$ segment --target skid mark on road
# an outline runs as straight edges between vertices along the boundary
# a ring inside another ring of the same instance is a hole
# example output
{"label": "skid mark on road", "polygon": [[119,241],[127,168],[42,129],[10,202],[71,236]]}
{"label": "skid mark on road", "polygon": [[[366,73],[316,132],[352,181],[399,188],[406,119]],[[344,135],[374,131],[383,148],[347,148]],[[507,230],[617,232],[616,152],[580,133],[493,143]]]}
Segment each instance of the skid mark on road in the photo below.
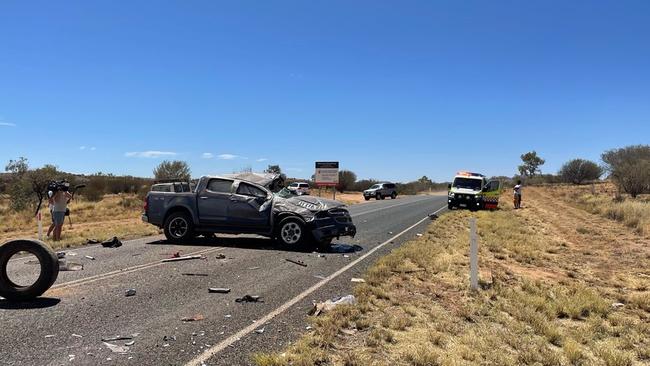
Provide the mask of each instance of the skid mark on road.
{"label": "skid mark on road", "polygon": [[[360,257],[296,296],[252,324],[240,330],[236,333],[214,346],[213,346],[197,357],[187,363],[185,366],[200,366],[212,357],[261,326],[262,326],[297,303],[342,274],[378,250],[406,233],[431,218],[427,216],[384,242],[378,245]],[[446,204],[434,212],[434,215],[445,209],[447,205]]]}

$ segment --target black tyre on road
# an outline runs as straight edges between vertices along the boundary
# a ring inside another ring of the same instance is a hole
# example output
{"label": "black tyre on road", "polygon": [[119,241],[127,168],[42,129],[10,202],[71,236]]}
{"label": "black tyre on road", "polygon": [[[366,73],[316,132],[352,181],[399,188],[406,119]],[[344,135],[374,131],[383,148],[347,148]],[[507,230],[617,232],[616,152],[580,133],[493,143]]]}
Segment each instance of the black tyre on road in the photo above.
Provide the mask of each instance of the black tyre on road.
{"label": "black tyre on road", "polygon": [[170,242],[179,243],[187,242],[188,241],[195,237],[193,221],[187,213],[183,212],[173,212],[166,220],[164,226],[164,233],[166,237]]}
{"label": "black tyre on road", "polygon": [[391,195],[391,199],[396,199],[397,195],[396,192],[392,192]]}
{"label": "black tyre on road", "polygon": [[287,217],[281,220],[276,230],[276,238],[279,243],[286,247],[295,248],[302,246],[305,242],[306,238],[310,236],[306,229],[304,222],[300,219],[296,217]]}
{"label": "black tyre on road", "polygon": [[381,193],[377,192],[375,198],[377,199],[375,200],[380,200],[384,198],[382,197]]}
{"label": "black tyre on road", "polygon": [[370,197],[368,196],[364,196],[364,198],[366,201],[370,200]]}
{"label": "black tyre on road", "polygon": [[[0,247],[0,296],[12,301],[24,301],[33,299],[41,295],[51,287],[58,277],[59,269],[59,265],[57,255],[51,248],[40,240],[16,240],[8,242]],[[10,279],[7,273],[7,266],[11,257],[22,251],[30,253],[37,257],[40,265],[40,273],[38,278],[33,284],[26,286],[17,285]]]}

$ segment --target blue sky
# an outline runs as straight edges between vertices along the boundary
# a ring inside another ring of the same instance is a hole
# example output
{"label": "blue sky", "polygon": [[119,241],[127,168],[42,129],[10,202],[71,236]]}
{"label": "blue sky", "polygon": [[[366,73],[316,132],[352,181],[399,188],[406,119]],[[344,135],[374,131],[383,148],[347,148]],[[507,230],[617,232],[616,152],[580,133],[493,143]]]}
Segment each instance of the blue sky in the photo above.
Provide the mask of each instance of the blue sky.
{"label": "blue sky", "polygon": [[0,162],[26,155],[34,167],[50,162],[67,171],[83,173],[104,172],[147,176],[162,159],[188,160],[194,175],[228,173],[249,166],[256,170],[278,163],[291,176],[310,177],[316,160],[336,160],[362,177],[404,181],[426,175],[436,180],[446,180],[458,170],[467,169],[490,175],[513,175],[521,153],[534,149],[547,160],[544,172],[555,172],[565,160],[577,157],[598,160],[602,151],[631,144],[650,143],[650,2],[644,1],[200,1],[2,1],[0,5]]}

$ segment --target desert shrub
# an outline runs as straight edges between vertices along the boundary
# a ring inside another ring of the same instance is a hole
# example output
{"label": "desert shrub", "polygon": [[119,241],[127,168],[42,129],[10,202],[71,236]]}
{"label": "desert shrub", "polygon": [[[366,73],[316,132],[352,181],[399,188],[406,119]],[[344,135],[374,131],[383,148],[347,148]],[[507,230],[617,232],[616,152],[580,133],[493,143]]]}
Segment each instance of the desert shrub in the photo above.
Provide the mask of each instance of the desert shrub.
{"label": "desert shrub", "polygon": [[650,145],[635,145],[606,151],[601,157],[610,176],[617,185],[619,189],[631,195],[633,198],[640,194],[650,192]]}
{"label": "desert shrub", "polygon": [[595,180],[599,179],[603,173],[603,169],[594,162],[582,159],[574,159],[565,163],[561,168],[558,174],[565,183],[581,184],[586,181]]}

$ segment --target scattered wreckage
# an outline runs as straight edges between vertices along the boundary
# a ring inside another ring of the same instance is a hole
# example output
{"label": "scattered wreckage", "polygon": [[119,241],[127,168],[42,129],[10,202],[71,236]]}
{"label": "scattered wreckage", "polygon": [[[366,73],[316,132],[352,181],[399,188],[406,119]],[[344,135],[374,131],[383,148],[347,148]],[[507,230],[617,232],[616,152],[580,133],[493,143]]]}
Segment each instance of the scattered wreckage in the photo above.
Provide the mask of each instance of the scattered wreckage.
{"label": "scattered wreckage", "polygon": [[[57,279],[59,272],[59,259],[57,254],[46,244],[39,240],[25,239],[20,239],[7,242],[0,246],[0,296],[10,301],[24,301],[33,299],[41,295],[51,287]],[[22,252],[26,252],[35,256],[38,260],[40,267],[40,273],[35,282],[28,286],[24,286],[14,283],[9,276],[7,272],[7,267],[11,258],[16,254]]]}
{"label": "scattered wreckage", "polygon": [[293,247],[311,242],[322,248],[327,248],[333,239],[342,236],[355,236],[356,228],[345,205],[340,202],[311,196],[297,195],[284,187],[284,175],[268,173],[243,173],[220,176],[203,176],[198,182],[193,192],[149,192],[146,198],[142,220],[164,229],[165,237],[172,242],[185,242],[200,234],[224,233],[235,234],[257,234],[275,239],[284,245]]}

